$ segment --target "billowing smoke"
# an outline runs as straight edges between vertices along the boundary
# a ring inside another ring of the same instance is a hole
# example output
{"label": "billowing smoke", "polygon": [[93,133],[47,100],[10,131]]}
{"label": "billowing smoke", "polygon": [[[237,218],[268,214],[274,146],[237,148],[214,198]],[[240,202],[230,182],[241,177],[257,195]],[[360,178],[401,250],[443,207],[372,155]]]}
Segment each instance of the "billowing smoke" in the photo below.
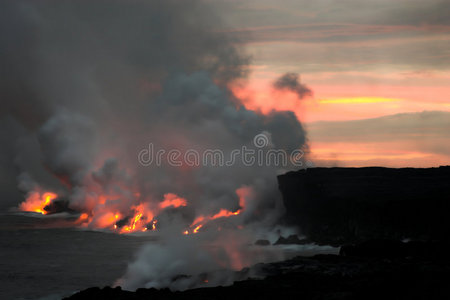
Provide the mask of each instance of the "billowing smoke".
{"label": "billowing smoke", "polygon": [[138,251],[136,260],[129,265],[127,273],[115,283],[126,289],[133,290],[141,287],[150,288],[169,288],[173,290],[184,290],[192,288],[225,285],[231,285],[234,281],[261,276],[258,272],[250,268],[245,268],[256,263],[281,260],[286,256],[281,249],[268,247],[259,247],[252,245],[255,241],[250,239],[254,234],[254,228],[245,228],[239,231],[226,229],[220,232],[206,231],[202,235],[186,236],[176,238],[172,235],[168,235],[163,244],[149,244]]}
{"label": "billowing smoke", "polygon": [[[0,116],[0,151],[2,199],[14,199],[16,207],[22,200],[16,197],[33,197],[47,205],[53,200],[66,201],[69,209],[83,213],[78,223],[91,228],[104,228],[121,232],[162,228],[166,237],[186,233],[186,239],[200,230],[233,233],[241,228],[270,228],[283,213],[276,181],[277,171],[290,166],[244,161],[242,153],[230,162],[233,151],[246,147],[258,150],[262,147],[299,154],[306,141],[304,129],[292,112],[272,112],[267,115],[246,109],[230,90],[230,85],[246,75],[248,60],[233,38],[224,33],[216,13],[203,1],[103,1],[28,1],[12,0],[0,2],[0,90],[2,101]],[[277,82],[277,87],[292,89],[302,97],[310,92],[293,74],[287,74]],[[187,153],[203,153],[220,150],[228,163],[224,165],[219,157],[215,162],[186,161]],[[156,270],[142,281],[128,274],[125,278],[133,277],[133,282],[150,286],[152,281],[163,282],[153,276],[160,271]],[[230,262],[218,265],[237,268],[234,260],[221,254],[218,261]],[[249,241],[249,229],[243,234],[235,235],[235,239]],[[170,149],[181,152],[181,158],[175,164]],[[146,261],[145,256],[156,250],[141,251],[140,261]],[[218,259],[213,256],[200,258],[199,263]],[[16,188],[10,190],[11,178],[17,179]],[[256,144],[255,136],[263,139],[263,144]],[[164,150],[158,161],[157,150]],[[218,232],[213,241],[222,240]],[[11,206],[12,202],[4,202],[2,207]],[[180,271],[188,271],[183,262]]]}
{"label": "billowing smoke", "polygon": [[308,96],[312,96],[312,91],[305,85],[300,82],[300,79],[299,74],[295,73],[285,73],[285,74],[279,77],[273,84],[276,89],[283,90],[288,90],[292,92],[296,93],[299,99],[302,99]]}

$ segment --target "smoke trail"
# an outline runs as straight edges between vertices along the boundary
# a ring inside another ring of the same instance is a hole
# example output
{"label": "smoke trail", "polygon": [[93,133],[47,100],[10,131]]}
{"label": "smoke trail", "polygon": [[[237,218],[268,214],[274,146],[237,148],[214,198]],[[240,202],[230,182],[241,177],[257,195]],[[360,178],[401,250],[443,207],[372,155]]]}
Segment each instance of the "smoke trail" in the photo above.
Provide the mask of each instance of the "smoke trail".
{"label": "smoke trail", "polygon": [[279,77],[273,84],[275,88],[281,90],[285,89],[293,92],[296,93],[299,99],[302,99],[308,96],[312,96],[312,91],[305,85],[301,83],[299,78],[299,74],[295,73],[285,73],[285,74]]}

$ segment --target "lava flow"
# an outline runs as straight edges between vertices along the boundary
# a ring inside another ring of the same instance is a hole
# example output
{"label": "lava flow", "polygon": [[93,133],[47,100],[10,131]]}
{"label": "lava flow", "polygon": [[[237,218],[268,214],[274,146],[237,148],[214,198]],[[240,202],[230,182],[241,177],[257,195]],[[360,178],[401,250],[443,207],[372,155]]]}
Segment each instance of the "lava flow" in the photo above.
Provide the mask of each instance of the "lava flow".
{"label": "lava flow", "polygon": [[54,193],[50,192],[41,193],[36,191],[30,194],[23,203],[20,204],[19,209],[23,211],[27,211],[32,212],[43,214],[47,214],[47,211],[45,209],[52,201],[58,197],[58,195]]}
{"label": "lava flow", "polygon": [[222,209],[217,213],[211,216],[207,216],[201,215],[194,220],[190,226],[190,229],[183,232],[183,234],[187,235],[190,233],[197,234],[201,228],[209,221],[221,218],[227,218],[233,216],[239,215],[243,210],[245,206],[245,198],[249,196],[250,190],[248,187],[243,187],[236,190],[236,193],[239,197],[239,209],[235,211],[231,211],[224,209]]}
{"label": "lava flow", "polygon": [[[189,205],[187,200],[173,193],[166,193],[162,201],[158,203],[146,202],[131,206],[130,208],[125,210],[113,205],[114,200],[108,200],[109,198],[114,199],[114,195],[110,195],[102,194],[91,197],[94,204],[90,210],[81,211],[78,219],[75,224],[89,228],[98,228],[107,229],[122,234],[135,232],[156,231],[158,222],[157,217],[160,213],[169,208],[177,209]],[[195,218],[194,220],[183,233],[185,235],[198,233],[205,224],[212,220],[239,215],[244,210],[246,187],[236,190],[236,192],[239,197],[239,209],[232,211],[225,209],[220,209],[217,213],[210,215],[201,215]],[[20,210],[48,214],[46,207],[51,204],[54,199],[58,198],[58,195],[52,192],[40,192],[40,190],[35,190],[29,194],[26,200],[19,206]],[[141,193],[134,193],[137,201]]]}

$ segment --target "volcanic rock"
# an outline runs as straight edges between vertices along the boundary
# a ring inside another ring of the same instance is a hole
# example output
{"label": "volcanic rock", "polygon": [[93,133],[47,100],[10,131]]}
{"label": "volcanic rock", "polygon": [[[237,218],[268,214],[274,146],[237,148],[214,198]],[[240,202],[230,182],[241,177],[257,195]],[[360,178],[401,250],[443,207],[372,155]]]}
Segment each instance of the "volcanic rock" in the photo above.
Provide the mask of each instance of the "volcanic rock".
{"label": "volcanic rock", "polygon": [[270,241],[264,239],[260,239],[256,241],[255,244],[256,245],[263,246],[267,246],[271,244]]}
{"label": "volcanic rock", "polygon": [[280,236],[278,240],[273,244],[276,245],[283,245],[290,244],[301,245],[310,244],[311,242],[310,240],[306,239],[299,239],[297,235],[291,235],[286,238],[285,238],[282,236]]}
{"label": "volcanic rock", "polygon": [[318,255],[313,257],[298,257],[282,262],[255,265],[252,270],[267,277],[263,279],[249,279],[236,282],[232,286],[202,288],[173,292],[167,289],[139,289],[135,292],[125,291],[119,288],[92,288],[76,293],[65,300],[94,299],[224,299],[354,299],[448,299],[450,295],[450,287],[447,282],[450,275],[450,262],[430,259],[398,258],[389,259],[373,257],[361,257],[330,255]]}
{"label": "volcanic rock", "polygon": [[45,210],[47,214],[52,214],[64,212],[72,213],[76,213],[75,212],[73,209],[69,208],[69,201],[61,199],[58,199],[51,202],[51,203],[44,207],[44,211]]}
{"label": "volcanic rock", "polygon": [[372,239],[388,239],[401,240],[407,238],[415,240],[450,240],[450,219],[448,215],[450,208],[450,166],[445,167],[421,169],[417,168],[405,168],[397,169],[377,167],[361,168],[312,168],[288,173],[278,176],[279,188],[282,194],[286,210],[286,222],[298,226],[307,237],[318,244],[342,245]]}

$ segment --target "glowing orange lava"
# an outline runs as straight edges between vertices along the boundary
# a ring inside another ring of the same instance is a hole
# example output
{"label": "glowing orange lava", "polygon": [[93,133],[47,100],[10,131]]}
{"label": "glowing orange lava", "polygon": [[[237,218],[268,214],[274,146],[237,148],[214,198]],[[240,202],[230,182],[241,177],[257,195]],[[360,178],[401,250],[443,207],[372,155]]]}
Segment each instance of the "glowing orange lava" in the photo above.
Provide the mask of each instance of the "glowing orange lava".
{"label": "glowing orange lava", "polygon": [[120,228],[118,228],[117,223],[115,223],[114,229],[118,229],[120,233],[129,233],[133,232],[140,231],[144,232],[148,230],[147,226],[151,221],[152,230],[156,230],[156,226],[157,220],[154,219],[155,212],[150,209],[148,204],[141,204],[132,207],[134,214],[132,218],[130,218],[130,222],[126,225]]}
{"label": "glowing orange lava", "polygon": [[[159,215],[162,211],[168,208],[176,208],[188,206],[187,200],[173,193],[169,193],[165,194],[163,200],[159,202],[146,201],[132,206],[128,209],[118,204],[121,194],[105,193],[101,190],[96,190],[86,196],[86,203],[89,204],[74,223],[75,224],[89,228],[99,228],[108,229],[120,233],[144,232],[157,230],[158,221],[155,217]],[[245,199],[248,195],[248,189],[246,187],[235,190],[239,198],[239,206],[236,210],[232,211],[222,208],[217,213],[210,215],[199,215],[194,220],[182,234],[186,235],[198,233],[209,221],[221,218],[226,218],[238,215],[244,210]],[[55,199],[59,197],[56,193],[48,192],[43,192],[37,190],[30,193],[25,201],[21,203],[19,208],[23,211],[30,211],[43,214],[47,214],[46,207]],[[135,203],[141,199],[147,199],[138,192],[131,192],[130,200]]]}
{"label": "glowing orange lava", "polygon": [[58,197],[58,195],[54,193],[50,192],[46,192],[42,194],[38,192],[32,192],[23,203],[20,204],[19,209],[23,211],[35,212],[38,213],[43,214],[47,214],[45,207],[49,205],[52,201]]}
{"label": "glowing orange lava", "polygon": [[[235,211],[230,211],[226,209],[222,209],[217,213],[211,216],[207,216],[201,215],[194,220],[190,226],[192,234],[198,233],[201,228],[208,222],[220,218],[226,218],[238,215],[244,210],[246,198],[248,198],[251,194],[251,189],[245,186],[236,190],[236,193],[239,197],[239,209]],[[186,229],[182,234],[188,235],[190,231]],[[219,226],[219,232],[221,229]]]}
{"label": "glowing orange lava", "polygon": [[202,228],[201,227],[204,225],[198,225],[198,226],[194,228],[193,232],[194,234],[199,232],[197,231]]}
{"label": "glowing orange lava", "polygon": [[123,230],[129,232],[135,231],[137,223],[138,223],[142,216],[142,213],[138,214],[132,219],[131,225],[127,226],[124,227]]}
{"label": "glowing orange lava", "polygon": [[[234,212],[226,210],[227,209],[221,209],[219,212],[211,216],[204,216],[202,215],[196,218],[192,224],[191,223],[190,227],[193,228],[192,233],[196,234],[203,226],[205,224],[209,221],[220,218],[226,218],[232,216],[238,215],[241,213],[242,209],[240,209]],[[186,231],[185,230],[184,234],[188,234],[190,232]]]}

